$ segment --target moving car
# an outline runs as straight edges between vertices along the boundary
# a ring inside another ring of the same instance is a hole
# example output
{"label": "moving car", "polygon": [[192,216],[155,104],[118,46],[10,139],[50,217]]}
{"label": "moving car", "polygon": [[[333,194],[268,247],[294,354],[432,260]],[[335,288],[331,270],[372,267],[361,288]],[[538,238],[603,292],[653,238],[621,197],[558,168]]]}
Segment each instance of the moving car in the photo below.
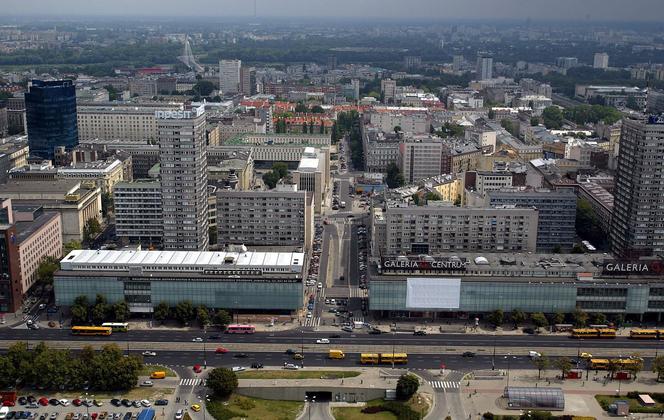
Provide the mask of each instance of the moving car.
{"label": "moving car", "polygon": [[475,353],[471,351],[465,351],[467,352],[463,352],[462,357],[474,357],[475,355]]}
{"label": "moving car", "polygon": [[154,382],[150,380],[146,380],[142,382],[141,382],[140,386],[145,387],[152,387],[154,384]]}
{"label": "moving car", "polygon": [[285,354],[291,355],[297,353],[297,351],[293,349],[287,349],[285,352]]}
{"label": "moving car", "polygon": [[248,354],[244,353],[238,353],[233,356],[233,357],[238,358],[248,358],[249,356]]}
{"label": "moving car", "polygon": [[240,372],[246,370],[246,368],[242,366],[234,366],[236,367],[232,367],[232,371],[235,372]]}
{"label": "moving car", "polygon": [[215,351],[215,353],[220,354],[224,354],[228,352],[228,349],[224,347],[217,347]]}
{"label": "moving car", "polygon": [[201,410],[201,406],[198,404],[193,404],[191,407],[191,409],[195,412],[199,412]]}
{"label": "moving car", "polygon": [[304,359],[304,355],[300,353],[296,353],[293,355],[293,359],[296,360],[300,360]]}
{"label": "moving car", "polygon": [[177,411],[174,417],[175,419],[176,420],[181,420],[183,419],[184,411],[181,409]]}
{"label": "moving car", "polygon": [[193,371],[196,373],[200,373],[202,372],[202,368],[200,364],[197,364],[193,366]]}
{"label": "moving car", "polygon": [[285,369],[292,370],[298,370],[300,367],[294,364],[290,363],[286,363],[283,368]]}
{"label": "moving car", "polygon": [[423,330],[417,330],[419,331],[415,331],[414,334],[416,336],[423,336],[427,335],[427,332]]}
{"label": "moving car", "polygon": [[254,362],[251,366],[252,369],[260,369],[264,367],[265,366],[261,363]]}
{"label": "moving car", "polygon": [[203,342],[203,339],[200,337],[195,337],[197,338],[193,338],[192,341],[193,342]]}
{"label": "moving car", "polygon": [[330,342],[330,340],[326,338],[324,338],[316,340],[316,343],[319,344],[329,344]]}
{"label": "moving car", "polygon": [[528,355],[529,355],[530,358],[538,358],[542,356],[541,353],[540,353],[536,351],[529,351]]}
{"label": "moving car", "polygon": [[157,355],[156,352],[150,351],[146,351],[142,352],[143,357],[144,356],[149,356],[147,357],[151,356],[153,357]]}

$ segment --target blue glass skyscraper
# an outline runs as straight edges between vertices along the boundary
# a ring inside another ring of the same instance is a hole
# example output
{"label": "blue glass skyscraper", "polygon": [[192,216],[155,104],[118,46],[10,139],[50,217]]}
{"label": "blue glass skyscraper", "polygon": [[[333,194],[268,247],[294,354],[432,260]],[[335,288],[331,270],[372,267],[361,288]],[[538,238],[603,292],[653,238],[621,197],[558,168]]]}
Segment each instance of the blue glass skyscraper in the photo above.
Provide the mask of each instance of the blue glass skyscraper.
{"label": "blue glass skyscraper", "polygon": [[46,159],[54,159],[54,149],[59,146],[64,146],[69,151],[78,144],[78,136],[76,98],[75,86],[71,80],[47,81],[33,80],[28,93],[25,94],[25,99],[28,139],[31,156],[36,156]]}

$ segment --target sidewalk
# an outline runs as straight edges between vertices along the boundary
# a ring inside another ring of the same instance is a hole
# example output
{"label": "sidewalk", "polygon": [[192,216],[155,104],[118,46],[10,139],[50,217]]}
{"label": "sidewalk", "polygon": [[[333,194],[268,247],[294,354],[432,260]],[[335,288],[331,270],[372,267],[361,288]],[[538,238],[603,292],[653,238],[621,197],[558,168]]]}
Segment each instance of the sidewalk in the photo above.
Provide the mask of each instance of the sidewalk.
{"label": "sidewalk", "polygon": [[[655,374],[650,372],[641,372],[636,380],[622,381],[606,381],[602,380],[606,372],[600,372],[596,376],[591,370],[589,380],[585,381],[585,372],[582,379],[573,379],[561,380],[556,377],[560,373],[551,369],[541,373],[543,378],[538,380],[538,374],[536,370],[512,370],[509,380],[509,387],[528,387],[561,388],[565,395],[565,407],[564,414],[593,416],[599,419],[613,418],[601,409],[594,397],[599,394],[606,395],[616,395],[619,388],[621,396],[631,391],[658,392],[664,392],[664,383],[657,383]],[[463,381],[461,385],[462,403],[467,413],[471,413],[473,419],[481,418],[481,414],[488,411],[497,414],[505,414],[518,415],[522,410],[508,410],[505,401],[501,397],[507,382],[507,377],[502,375],[501,379],[474,379]]]}

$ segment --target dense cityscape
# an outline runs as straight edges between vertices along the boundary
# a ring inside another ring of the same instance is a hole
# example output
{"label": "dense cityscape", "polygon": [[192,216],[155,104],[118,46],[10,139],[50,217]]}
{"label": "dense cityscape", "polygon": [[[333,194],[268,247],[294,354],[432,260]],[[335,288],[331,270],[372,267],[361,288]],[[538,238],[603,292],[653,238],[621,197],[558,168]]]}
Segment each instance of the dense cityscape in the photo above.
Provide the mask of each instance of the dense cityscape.
{"label": "dense cityscape", "polygon": [[340,420],[589,419],[662,417],[664,408],[664,355],[659,354],[664,331],[664,30],[656,1],[636,0],[633,8],[619,1],[595,11],[590,4],[528,5],[506,0],[502,11],[496,2],[443,0],[386,1],[380,11],[370,0],[332,5],[295,0],[205,3],[208,15],[165,0],[157,15],[150,0],[130,11],[119,4],[64,0],[57,10],[47,2],[7,0],[8,15],[0,19],[0,419],[76,420],[335,419]]}

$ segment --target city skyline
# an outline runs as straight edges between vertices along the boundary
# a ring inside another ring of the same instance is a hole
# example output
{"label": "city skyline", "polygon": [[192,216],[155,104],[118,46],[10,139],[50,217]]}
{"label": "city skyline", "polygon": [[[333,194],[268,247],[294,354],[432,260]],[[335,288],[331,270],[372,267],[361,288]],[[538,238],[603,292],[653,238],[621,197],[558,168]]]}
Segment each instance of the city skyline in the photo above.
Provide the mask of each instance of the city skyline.
{"label": "city skyline", "polygon": [[200,0],[195,8],[181,2],[148,0],[138,3],[126,0],[89,2],[82,0],[66,0],[56,3],[37,0],[28,1],[6,0],[3,6],[7,16],[28,15],[61,16],[138,16],[166,17],[170,16],[185,17],[240,17],[281,18],[357,18],[374,19],[425,20],[440,19],[444,21],[458,19],[489,20],[505,20],[526,19],[530,20],[637,21],[659,22],[664,18],[664,9],[657,0],[636,0],[628,3],[620,0],[587,0],[581,3],[570,0],[562,0],[558,2],[511,0],[494,1],[490,0],[419,0],[413,2],[405,2],[398,0],[364,0],[360,2],[341,0],[333,3],[324,1],[284,0],[273,1],[259,0],[246,2],[235,0]]}

